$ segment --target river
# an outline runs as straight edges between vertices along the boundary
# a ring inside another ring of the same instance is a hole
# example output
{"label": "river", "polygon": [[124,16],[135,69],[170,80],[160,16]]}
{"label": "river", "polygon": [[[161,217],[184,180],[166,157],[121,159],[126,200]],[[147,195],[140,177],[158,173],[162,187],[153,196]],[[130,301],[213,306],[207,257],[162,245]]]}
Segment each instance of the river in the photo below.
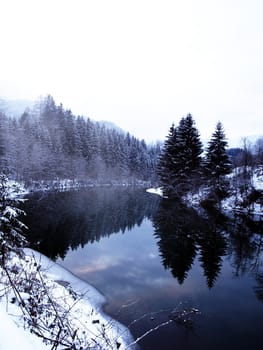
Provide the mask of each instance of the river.
{"label": "river", "polygon": [[143,336],[139,343],[142,350],[169,350],[173,349],[194,350],[218,349],[231,350],[263,349],[263,234],[262,223],[253,221],[250,217],[238,216],[227,217],[219,213],[200,213],[180,203],[171,203],[141,189],[108,187],[58,193],[37,193],[30,195],[24,206],[27,215],[23,221],[29,228],[27,235],[32,247],[59,263],[79,277],[95,286],[107,299],[106,312],[130,328],[134,338]]}

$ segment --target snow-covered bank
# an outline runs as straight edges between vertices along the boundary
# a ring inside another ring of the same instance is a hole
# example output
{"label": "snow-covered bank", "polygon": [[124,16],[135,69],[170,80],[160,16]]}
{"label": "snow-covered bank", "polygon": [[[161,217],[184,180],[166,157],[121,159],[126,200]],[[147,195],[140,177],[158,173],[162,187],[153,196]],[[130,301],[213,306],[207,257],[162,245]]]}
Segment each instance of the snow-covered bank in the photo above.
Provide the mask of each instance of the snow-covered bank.
{"label": "snow-covered bank", "polygon": [[163,192],[161,187],[157,187],[159,188],[152,188],[146,189],[146,192],[153,194],[159,195],[159,196],[163,197]]}
{"label": "snow-covered bank", "polygon": [[256,218],[260,218],[263,214],[263,166],[259,166],[255,168],[248,167],[248,166],[241,167],[235,168],[233,172],[229,174],[228,178],[230,182],[230,195],[222,201],[221,205],[223,210],[228,211],[234,211],[246,214],[252,215]]}
{"label": "snow-covered bank", "polygon": [[[9,285],[4,271],[0,269],[1,276],[0,287],[0,316],[4,323],[1,322],[0,331],[1,342],[0,349],[16,350],[19,346],[19,350],[46,350],[54,347],[47,339],[55,340],[58,335],[54,319],[63,318],[64,332],[69,324],[72,338],[77,349],[121,349],[135,349],[135,346],[128,346],[134,341],[128,329],[104,313],[102,309],[105,299],[96,289],[89,285],[46,257],[30,249],[25,249],[25,256],[22,260],[14,255],[9,264],[10,269],[14,274],[19,292],[19,297]],[[33,323],[41,326],[42,339],[34,334]],[[28,289],[28,283],[23,280],[24,276],[37,284],[36,289],[33,284]],[[65,344],[72,339],[66,333],[61,342]],[[26,310],[31,310],[27,316],[21,307],[21,302]],[[37,298],[35,306],[32,310],[32,298]],[[60,344],[56,349],[65,349],[65,345]],[[56,305],[54,311],[51,304]],[[20,286],[18,281],[22,281]],[[41,341],[45,338],[45,342]]]}
{"label": "snow-covered bank", "polygon": [[0,302],[0,317],[1,321],[0,330],[0,336],[1,340],[0,345],[0,350],[18,350],[16,349],[25,350],[46,350],[48,349],[45,345],[41,340],[41,339],[28,332],[26,333],[22,327],[18,327],[13,318],[9,315],[5,305],[3,302]]}
{"label": "snow-covered bank", "polygon": [[[247,214],[253,215],[260,218],[263,214],[263,166],[259,166],[255,168],[245,167],[235,168],[232,173],[227,176],[229,182],[228,195],[223,199],[218,199],[218,202],[215,202],[221,210],[226,212],[233,211],[240,212]],[[197,192],[189,192],[180,198],[187,206],[199,209],[205,201],[209,200],[210,192],[210,188],[204,185],[199,188]],[[162,188],[158,187],[159,188],[150,188],[146,190],[149,193],[158,195],[164,198]],[[246,173],[250,173],[250,177],[246,178]]]}

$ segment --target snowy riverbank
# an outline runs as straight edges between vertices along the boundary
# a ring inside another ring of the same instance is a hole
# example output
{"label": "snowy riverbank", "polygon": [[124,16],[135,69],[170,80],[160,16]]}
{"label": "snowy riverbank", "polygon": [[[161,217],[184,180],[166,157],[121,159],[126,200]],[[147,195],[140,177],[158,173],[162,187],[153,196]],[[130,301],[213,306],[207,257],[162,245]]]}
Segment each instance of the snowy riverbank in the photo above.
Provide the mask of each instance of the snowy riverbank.
{"label": "snowy riverbank", "polygon": [[[228,177],[230,185],[229,191],[229,195],[220,202],[221,210],[228,212],[238,212],[252,215],[259,218],[263,216],[263,204],[262,200],[263,192],[263,167],[260,166],[252,170],[253,169],[236,168]],[[188,206],[196,208],[199,208],[206,199],[209,192],[205,187],[201,187],[197,193],[188,193],[182,197],[182,201]],[[240,177],[242,178],[244,171],[249,171],[252,173],[251,177],[246,187],[246,191],[244,191],[244,183],[241,182]],[[150,188],[146,190],[149,193],[158,195],[164,198],[162,187]],[[239,186],[235,186],[238,180],[242,184]]]}
{"label": "snowy riverbank", "polygon": [[[54,349],[53,345],[47,339],[56,340],[57,334],[54,323],[54,312],[56,313],[55,318],[62,318],[65,329],[70,324],[71,337],[67,334],[61,338],[61,343],[56,349],[65,349],[65,345],[70,343],[71,338],[75,340],[76,349],[84,348],[95,349],[135,349],[135,345],[131,345],[134,341],[128,329],[104,313],[102,308],[106,299],[94,288],[57,264],[51,261],[46,257],[30,249],[25,249],[25,257],[21,259],[14,255],[10,262],[10,271],[15,271],[16,282],[23,281],[15,285],[19,288],[19,297],[8,284],[3,270],[1,270],[0,295],[0,315],[1,319],[0,334],[1,339],[0,350],[8,350],[32,350],[45,350]],[[28,323],[28,317],[21,307],[21,302],[25,310],[32,310],[32,298],[38,298],[36,309],[37,316],[32,317]],[[24,278],[32,279],[32,275],[38,285],[26,290]],[[36,332],[41,332],[42,339],[34,333],[32,321],[41,328]],[[52,310],[51,303],[56,306],[56,310]]]}

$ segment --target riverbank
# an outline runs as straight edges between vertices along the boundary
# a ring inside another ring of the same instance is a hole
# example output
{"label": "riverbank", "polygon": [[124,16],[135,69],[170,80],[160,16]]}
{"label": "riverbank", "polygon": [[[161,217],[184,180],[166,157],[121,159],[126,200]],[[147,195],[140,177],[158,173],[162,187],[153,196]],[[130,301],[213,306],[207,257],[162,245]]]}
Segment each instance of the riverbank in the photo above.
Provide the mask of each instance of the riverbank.
{"label": "riverbank", "polygon": [[118,322],[111,318],[102,311],[105,299],[95,288],[76,277],[68,271],[41,254],[30,249],[24,249],[24,258],[13,256],[8,265],[9,272],[15,283],[15,289],[10,287],[4,271],[1,268],[1,282],[0,315],[5,324],[1,323],[0,332],[1,342],[0,349],[14,350],[18,348],[22,350],[41,350],[54,349],[54,344],[58,343],[56,349],[65,349],[65,346],[75,345],[77,350],[81,348],[100,349],[135,349],[135,346],[129,346],[134,341],[128,329]]}
{"label": "riverbank", "polygon": [[[248,214],[260,219],[263,215],[263,167],[259,166],[251,171],[252,175],[249,181],[244,182],[244,173],[248,169],[240,168],[236,168],[228,177],[229,185],[228,194],[222,199],[215,202],[214,198],[209,198],[210,194],[210,190],[204,186],[199,188],[198,192],[188,193],[181,198],[182,200],[187,206],[195,208],[205,207],[209,209],[212,206],[218,206],[223,211],[227,213],[230,212],[235,212]],[[150,188],[146,190],[149,193],[158,195],[164,198],[162,187]]]}

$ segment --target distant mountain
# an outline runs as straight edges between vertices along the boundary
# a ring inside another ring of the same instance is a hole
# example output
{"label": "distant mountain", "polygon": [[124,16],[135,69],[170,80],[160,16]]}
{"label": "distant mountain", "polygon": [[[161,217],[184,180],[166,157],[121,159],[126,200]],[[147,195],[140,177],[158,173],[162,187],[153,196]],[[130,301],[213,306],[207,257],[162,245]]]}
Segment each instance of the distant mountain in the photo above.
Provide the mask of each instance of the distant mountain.
{"label": "distant mountain", "polygon": [[4,111],[6,115],[13,117],[18,117],[22,115],[26,108],[32,108],[35,102],[33,101],[20,99],[16,100],[10,100],[0,99],[0,110]]}

